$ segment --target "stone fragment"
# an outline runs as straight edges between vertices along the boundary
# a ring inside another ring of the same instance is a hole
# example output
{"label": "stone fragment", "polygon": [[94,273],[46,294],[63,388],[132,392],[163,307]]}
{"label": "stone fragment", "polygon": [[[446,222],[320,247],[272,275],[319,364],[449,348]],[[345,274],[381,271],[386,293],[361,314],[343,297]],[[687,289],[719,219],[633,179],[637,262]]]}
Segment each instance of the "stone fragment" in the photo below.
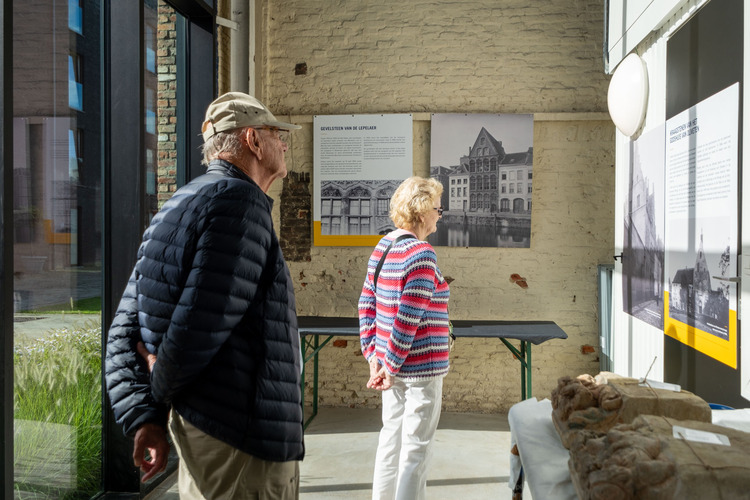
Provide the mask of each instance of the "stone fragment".
{"label": "stone fragment", "polygon": [[[619,500],[642,499],[657,500],[750,499],[750,434],[745,432],[704,422],[674,419],[658,416],[642,415],[629,424],[618,424],[604,434],[586,430],[576,433],[570,447],[569,470],[580,500]],[[692,441],[674,436],[674,425],[692,430],[727,436],[730,446],[708,442]]]}
{"label": "stone fragment", "polygon": [[582,374],[575,378],[563,377],[558,380],[558,386],[552,391],[551,400],[553,408],[552,418],[564,447],[569,448],[575,433],[586,430],[602,433],[606,432],[616,424],[632,422],[639,415],[656,415],[707,422],[711,422],[711,411],[709,406],[704,400],[685,390],[679,392],[640,385],[637,379],[622,377],[609,372],[603,372],[595,377],[587,374]]}

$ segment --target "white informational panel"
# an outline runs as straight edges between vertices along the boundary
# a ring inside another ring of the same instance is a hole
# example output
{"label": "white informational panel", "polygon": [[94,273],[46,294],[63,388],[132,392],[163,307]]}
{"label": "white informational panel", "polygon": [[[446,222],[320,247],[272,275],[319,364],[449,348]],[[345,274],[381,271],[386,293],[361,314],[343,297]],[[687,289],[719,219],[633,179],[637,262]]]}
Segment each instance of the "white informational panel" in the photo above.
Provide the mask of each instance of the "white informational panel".
{"label": "white informational panel", "polygon": [[313,202],[314,244],[318,246],[375,246],[383,234],[395,229],[389,217],[389,201],[398,184],[413,174],[413,122],[411,113],[390,115],[314,115],[314,163]]}
{"label": "white informational panel", "polygon": [[[745,194],[750,195],[750,168],[745,171],[744,166],[749,164],[746,159],[750,154],[750,126],[744,125],[743,130],[743,136],[742,141],[743,145],[742,180],[741,202],[742,210],[742,238],[740,266],[741,289],[740,304],[740,325],[742,325],[742,319],[750,318],[750,199],[744,199]],[[750,401],[750,333],[749,329],[740,327],[741,371],[740,375],[741,389],[741,396]],[[744,82],[750,82],[750,28],[750,9],[744,8],[744,15],[744,57],[743,78]],[[743,118],[750,116],[750,94],[746,86],[742,89],[743,95]]]}
{"label": "white informational panel", "polygon": [[664,297],[665,309],[665,334],[733,368],[737,368],[737,288],[733,278],[737,276],[738,222],[739,206],[737,200],[739,87],[736,83],[675,116],[666,123],[666,205],[665,266],[667,281]]}

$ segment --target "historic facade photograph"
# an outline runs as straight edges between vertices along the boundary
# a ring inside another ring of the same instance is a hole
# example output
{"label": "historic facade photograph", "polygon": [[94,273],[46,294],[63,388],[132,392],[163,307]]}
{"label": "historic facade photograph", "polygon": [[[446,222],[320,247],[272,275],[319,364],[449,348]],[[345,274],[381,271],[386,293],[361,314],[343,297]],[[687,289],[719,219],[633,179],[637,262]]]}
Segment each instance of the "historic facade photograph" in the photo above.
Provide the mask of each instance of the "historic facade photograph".
{"label": "historic facade photograph", "polygon": [[325,235],[384,235],[396,228],[389,217],[390,199],[401,181],[397,180],[343,180],[337,181],[329,180],[321,182],[321,233]]}
{"label": "historic facade photograph", "polygon": [[533,115],[457,114],[432,114],[431,177],[438,179],[444,186],[442,205],[445,211],[438,225],[438,231],[428,239],[436,246],[512,247],[528,248],[530,244],[532,203],[533,159]]}
{"label": "historic facade photograph", "polygon": [[664,147],[664,127],[660,127],[642,135],[634,144],[629,176],[629,195],[626,200],[624,210],[624,233],[622,259],[622,278],[623,311],[659,329],[663,329],[664,311],[663,303],[664,281],[664,173],[663,169]]}

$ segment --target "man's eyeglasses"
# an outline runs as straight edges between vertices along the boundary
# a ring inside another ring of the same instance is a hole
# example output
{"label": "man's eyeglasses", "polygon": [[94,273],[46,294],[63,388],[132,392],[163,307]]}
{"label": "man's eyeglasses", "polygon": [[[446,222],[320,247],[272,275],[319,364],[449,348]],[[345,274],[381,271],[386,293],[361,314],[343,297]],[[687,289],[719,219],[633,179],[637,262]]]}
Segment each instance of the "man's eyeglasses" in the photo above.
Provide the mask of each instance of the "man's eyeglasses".
{"label": "man's eyeglasses", "polygon": [[259,127],[253,127],[257,130],[267,130],[277,132],[278,138],[286,144],[289,144],[289,139],[290,131],[285,129],[281,129],[276,127],[264,126]]}
{"label": "man's eyeglasses", "polygon": [[433,207],[433,209],[437,211],[439,216],[442,216],[444,210],[442,206],[440,207]]}

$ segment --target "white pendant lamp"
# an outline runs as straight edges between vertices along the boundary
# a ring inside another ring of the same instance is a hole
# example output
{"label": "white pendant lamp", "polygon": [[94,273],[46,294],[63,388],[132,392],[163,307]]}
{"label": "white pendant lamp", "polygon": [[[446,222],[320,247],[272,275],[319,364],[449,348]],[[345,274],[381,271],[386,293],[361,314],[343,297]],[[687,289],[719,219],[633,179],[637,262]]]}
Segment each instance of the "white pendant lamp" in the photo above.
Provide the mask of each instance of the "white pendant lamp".
{"label": "white pendant lamp", "polygon": [[620,132],[629,137],[636,133],[643,123],[646,113],[648,97],[648,76],[645,62],[636,53],[631,53],[620,62],[611,79],[608,91],[608,107],[609,113],[615,125]]}

